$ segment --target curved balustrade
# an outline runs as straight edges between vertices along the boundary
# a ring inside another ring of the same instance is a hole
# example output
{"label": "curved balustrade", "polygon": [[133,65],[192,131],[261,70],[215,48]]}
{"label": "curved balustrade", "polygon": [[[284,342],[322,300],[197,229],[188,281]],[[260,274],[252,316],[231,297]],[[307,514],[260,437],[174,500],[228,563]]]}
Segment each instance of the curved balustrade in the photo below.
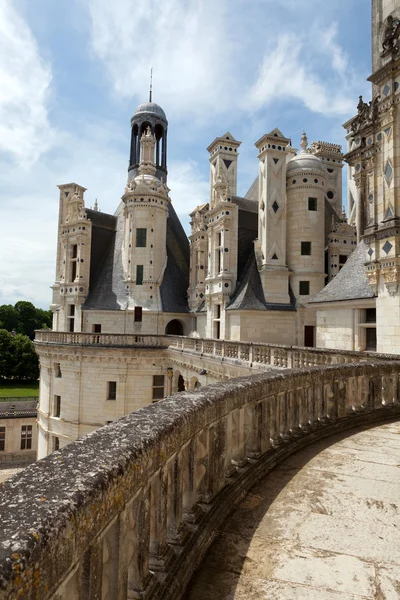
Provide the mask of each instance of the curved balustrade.
{"label": "curved balustrade", "polygon": [[118,599],[177,600],[228,513],[258,479],[279,462],[301,447],[336,431],[372,421],[400,415],[400,364],[396,361],[379,363],[344,365],[268,375],[256,375],[183,393],[142,409],[67,446],[28,468],[2,485],[0,497],[0,599],[114,600]]}
{"label": "curved balustrade", "polygon": [[239,362],[249,367],[254,366],[261,368],[265,365],[286,368],[306,368],[314,366],[340,364],[360,362],[372,362],[389,360],[400,360],[398,355],[385,355],[372,352],[368,353],[278,345],[194,338],[179,336],[123,334],[103,334],[58,332],[46,330],[36,331],[35,342],[39,344],[63,344],[84,346],[91,345],[110,347],[142,347],[171,349],[212,358],[218,361]]}

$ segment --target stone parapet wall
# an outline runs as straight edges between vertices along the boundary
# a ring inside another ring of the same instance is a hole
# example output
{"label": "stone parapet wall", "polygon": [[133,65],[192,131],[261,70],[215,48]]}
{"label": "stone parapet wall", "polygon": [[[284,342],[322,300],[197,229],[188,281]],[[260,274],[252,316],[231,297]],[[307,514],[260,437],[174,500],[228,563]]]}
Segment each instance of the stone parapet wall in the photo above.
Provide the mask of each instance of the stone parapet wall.
{"label": "stone parapet wall", "polygon": [[1,545],[0,550],[0,600],[32,599],[76,600],[117,599],[178,600],[196,567],[217,533],[220,525],[237,502],[263,474],[301,447],[340,430],[372,421],[400,416],[400,363],[395,361],[322,367],[273,375],[262,374],[210,386],[181,394],[140,410],[90,434],[29,467],[3,485],[0,500]]}

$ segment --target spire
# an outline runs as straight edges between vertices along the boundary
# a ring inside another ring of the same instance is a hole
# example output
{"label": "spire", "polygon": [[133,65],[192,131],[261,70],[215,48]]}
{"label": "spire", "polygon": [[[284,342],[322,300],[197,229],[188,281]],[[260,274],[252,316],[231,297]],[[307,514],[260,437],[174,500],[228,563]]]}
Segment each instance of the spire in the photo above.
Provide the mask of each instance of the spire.
{"label": "spire", "polygon": [[97,198],[96,197],[94,205],[93,210],[97,212],[99,211]]}
{"label": "spire", "polygon": [[153,67],[151,67],[150,78],[149,98],[149,100],[150,104],[152,101],[152,83]]}
{"label": "spire", "polygon": [[307,152],[308,141],[307,136],[305,132],[306,131],[304,131],[301,138],[301,142],[300,145],[302,149],[302,152]]}

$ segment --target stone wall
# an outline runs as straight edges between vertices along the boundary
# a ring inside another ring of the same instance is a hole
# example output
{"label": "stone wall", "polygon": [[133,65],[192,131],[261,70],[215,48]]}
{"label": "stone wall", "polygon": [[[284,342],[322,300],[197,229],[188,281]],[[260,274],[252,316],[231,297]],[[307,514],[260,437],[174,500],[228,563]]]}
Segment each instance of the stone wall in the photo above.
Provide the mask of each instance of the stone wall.
{"label": "stone wall", "polygon": [[117,599],[179,600],[195,569],[229,512],[260,477],[297,449],[335,432],[365,423],[400,416],[400,362],[391,361],[316,368],[273,375],[263,374],[206,387],[197,391],[184,393],[140,410],[71,444],[29,467],[3,485],[0,500],[1,545],[0,550],[0,600],[33,599],[74,600]]}

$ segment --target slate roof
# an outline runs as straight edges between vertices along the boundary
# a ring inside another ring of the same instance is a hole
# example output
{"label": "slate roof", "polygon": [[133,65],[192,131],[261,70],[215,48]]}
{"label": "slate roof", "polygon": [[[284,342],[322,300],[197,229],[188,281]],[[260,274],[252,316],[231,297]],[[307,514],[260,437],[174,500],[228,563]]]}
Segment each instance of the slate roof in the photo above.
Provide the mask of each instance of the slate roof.
{"label": "slate roof", "polygon": [[0,418],[18,418],[37,417],[37,408],[38,400],[32,401],[0,402]]}
{"label": "slate roof", "polygon": [[248,259],[242,274],[241,280],[238,279],[238,283],[227,310],[252,310],[275,311],[296,311],[295,298],[289,287],[290,304],[270,303],[266,302],[258,269],[253,249]]}
{"label": "slate roof", "polygon": [[257,176],[253,183],[247,192],[245,196],[246,199],[252,200],[258,203],[259,197],[259,176]]}
{"label": "slate roof", "polygon": [[364,264],[366,248],[365,243],[361,241],[350,256],[345,264],[338,274],[315,296],[308,301],[308,303],[327,302],[331,302],[369,298],[373,298],[374,294],[369,286]]}
{"label": "slate roof", "polygon": [[[92,221],[92,237],[90,287],[90,292],[83,306],[83,310],[126,310],[128,300],[125,287],[122,260],[122,251],[124,232],[123,201],[121,202],[114,216],[88,210],[88,216]],[[170,203],[167,224],[167,251],[168,261],[160,291],[163,311],[168,312],[188,312],[187,291],[189,284],[189,242],[172,205]]]}

